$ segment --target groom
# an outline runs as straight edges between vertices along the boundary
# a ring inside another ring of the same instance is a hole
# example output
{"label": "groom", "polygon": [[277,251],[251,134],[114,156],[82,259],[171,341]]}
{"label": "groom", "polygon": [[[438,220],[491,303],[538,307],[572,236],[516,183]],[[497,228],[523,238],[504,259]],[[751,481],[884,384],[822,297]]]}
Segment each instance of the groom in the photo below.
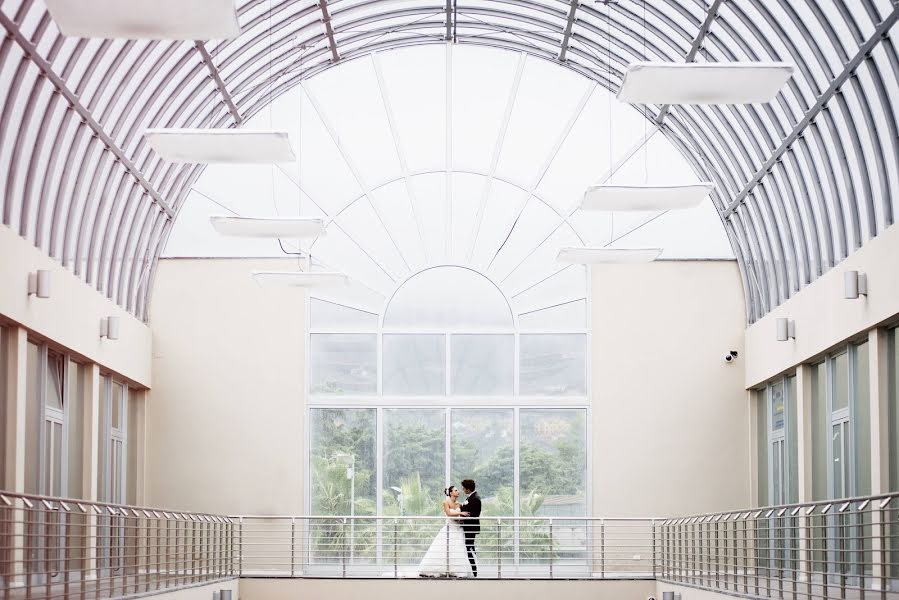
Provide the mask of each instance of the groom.
{"label": "groom", "polygon": [[463,520],[462,526],[464,531],[465,543],[468,557],[474,577],[477,577],[477,572],[475,542],[475,538],[480,532],[480,525],[481,501],[475,489],[476,487],[475,481],[471,479],[464,479],[461,483],[464,493],[468,496],[462,507],[463,514],[469,518]]}

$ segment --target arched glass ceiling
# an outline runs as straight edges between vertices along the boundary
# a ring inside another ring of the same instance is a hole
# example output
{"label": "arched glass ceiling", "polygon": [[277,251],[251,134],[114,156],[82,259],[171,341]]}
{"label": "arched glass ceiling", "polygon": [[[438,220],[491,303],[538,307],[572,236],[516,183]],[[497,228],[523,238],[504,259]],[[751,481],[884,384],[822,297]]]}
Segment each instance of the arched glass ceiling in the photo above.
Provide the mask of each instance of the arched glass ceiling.
{"label": "arched glass ceiling", "polygon": [[[585,298],[586,284],[583,267],[557,263],[556,256],[561,246],[606,245],[617,247],[664,246],[666,258],[734,257],[711,199],[693,210],[664,213],[602,213],[577,209],[585,188],[618,166],[613,183],[694,183],[696,176],[674,146],[660,134],[631,153],[648,132],[649,124],[633,107],[615,101],[605,89],[578,74],[520,52],[469,46],[440,45],[375,52],[324,73],[283,95],[247,122],[248,128],[272,127],[289,131],[298,152],[297,163],[276,166],[212,165],[198,178],[182,208],[165,250],[167,256],[283,255],[282,250],[308,252],[325,269],[348,273],[354,284],[348,289],[320,291],[341,304],[381,314],[388,298],[406,277],[432,265],[459,264],[486,274],[510,297],[516,315]],[[208,217],[219,214],[247,216],[303,216],[323,219],[328,228],[324,238],[300,241],[225,238],[213,231]]]}
{"label": "arched glass ceiling", "polygon": [[743,273],[750,322],[758,318],[893,223],[899,200],[899,139],[894,102],[899,96],[899,57],[889,34],[899,10],[890,0],[626,0],[581,3],[576,0],[332,0],[238,0],[241,34],[237,39],[196,44],[62,39],[39,0],[6,0],[0,4],[0,22],[8,36],[0,43],[0,180],[3,222],[61,261],[94,286],[143,318],[146,314],[150,275],[177,213],[203,168],[163,163],[146,147],[141,134],[146,127],[226,127],[239,125],[306,78],[338,63],[382,49],[453,41],[459,45],[485,45],[522,51],[563,65],[612,90],[618,89],[624,67],[633,60],[701,61],[780,60],[796,63],[797,73],[772,104],[751,106],[646,107],[646,112],[702,178],[717,182],[713,199]]}

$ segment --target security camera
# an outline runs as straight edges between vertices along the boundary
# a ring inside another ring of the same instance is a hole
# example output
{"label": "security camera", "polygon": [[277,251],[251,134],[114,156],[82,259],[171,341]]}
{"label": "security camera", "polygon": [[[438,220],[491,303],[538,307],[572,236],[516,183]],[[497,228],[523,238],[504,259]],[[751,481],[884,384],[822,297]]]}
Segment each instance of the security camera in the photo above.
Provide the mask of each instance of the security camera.
{"label": "security camera", "polygon": [[734,350],[730,350],[724,357],[724,361],[727,363],[732,363],[738,356],[738,352]]}

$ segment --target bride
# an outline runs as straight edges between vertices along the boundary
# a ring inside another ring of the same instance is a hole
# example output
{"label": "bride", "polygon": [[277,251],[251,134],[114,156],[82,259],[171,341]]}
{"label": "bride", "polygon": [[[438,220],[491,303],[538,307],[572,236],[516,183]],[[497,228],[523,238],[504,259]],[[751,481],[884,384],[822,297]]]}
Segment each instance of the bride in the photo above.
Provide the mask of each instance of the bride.
{"label": "bride", "polygon": [[426,553],[419,566],[419,577],[468,577],[472,574],[466,553],[464,533],[460,517],[465,517],[468,513],[463,512],[458,501],[459,491],[454,485],[444,489],[446,499],[443,504],[443,510],[448,519],[435,538]]}

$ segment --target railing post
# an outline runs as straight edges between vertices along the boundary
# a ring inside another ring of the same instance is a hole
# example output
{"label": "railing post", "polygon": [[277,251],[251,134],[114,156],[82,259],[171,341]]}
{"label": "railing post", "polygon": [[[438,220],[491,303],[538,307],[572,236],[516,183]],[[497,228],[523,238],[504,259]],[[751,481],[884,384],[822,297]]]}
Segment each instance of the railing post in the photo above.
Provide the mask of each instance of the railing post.
{"label": "railing post", "polygon": [[503,549],[502,538],[502,519],[497,519],[497,546],[496,550],[497,556],[497,575],[498,579],[502,579],[502,558],[503,554],[502,547]]}
{"label": "railing post", "polygon": [[243,551],[243,517],[241,516],[238,523],[238,577],[243,577],[243,564],[244,560]]}
{"label": "railing post", "polygon": [[654,518],[651,522],[651,533],[652,555],[652,561],[651,565],[652,571],[652,578],[656,580],[657,574],[657,567],[656,562],[657,558],[656,539],[656,523]]}
{"label": "railing post", "polygon": [[605,524],[604,519],[600,519],[600,576],[603,580],[605,577]]}
{"label": "railing post", "polygon": [[295,517],[291,517],[291,527],[290,554],[290,575],[292,579],[295,575],[295,530],[296,528]]}
{"label": "railing post", "polygon": [[392,537],[393,557],[393,564],[394,578],[398,578],[398,531],[399,521],[395,518],[393,521],[393,533]]}
{"label": "railing post", "polygon": [[553,520],[549,518],[549,575],[551,580],[554,576],[554,551]]}
{"label": "railing post", "polygon": [[343,545],[342,560],[342,575],[345,579],[347,572],[348,549],[346,541],[347,539],[348,520],[345,516],[342,520],[343,528],[342,526],[343,539],[345,540]]}

